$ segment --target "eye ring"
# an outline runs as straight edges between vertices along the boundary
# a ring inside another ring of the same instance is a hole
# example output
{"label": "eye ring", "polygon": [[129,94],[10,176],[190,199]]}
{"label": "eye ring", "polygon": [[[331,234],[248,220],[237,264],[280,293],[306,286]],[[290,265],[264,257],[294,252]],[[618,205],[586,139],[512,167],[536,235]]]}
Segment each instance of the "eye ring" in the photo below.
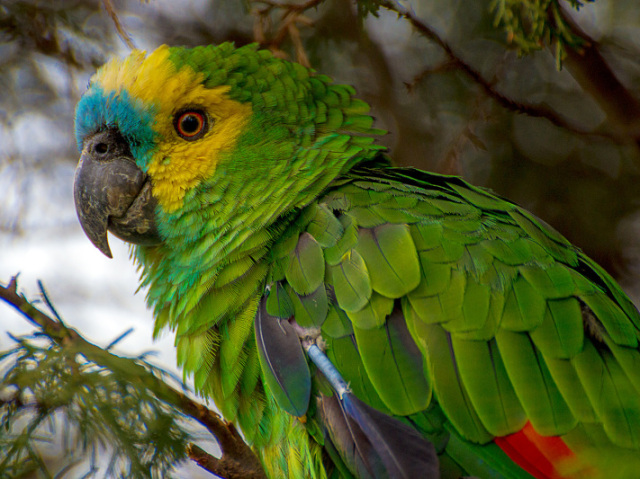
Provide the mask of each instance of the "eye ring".
{"label": "eye ring", "polygon": [[199,139],[208,131],[209,125],[209,118],[203,110],[189,108],[177,112],[174,117],[174,128],[177,134],[182,138],[188,141],[193,141]]}

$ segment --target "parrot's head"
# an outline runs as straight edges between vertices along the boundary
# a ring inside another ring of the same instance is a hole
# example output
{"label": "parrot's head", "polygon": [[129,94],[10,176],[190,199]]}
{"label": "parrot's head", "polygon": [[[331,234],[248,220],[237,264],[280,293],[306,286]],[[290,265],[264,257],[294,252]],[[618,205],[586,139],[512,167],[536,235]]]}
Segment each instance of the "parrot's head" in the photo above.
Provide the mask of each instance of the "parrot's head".
{"label": "parrot's head", "polygon": [[371,137],[381,132],[372,128],[367,104],[354,98],[352,87],[333,84],[329,78],[250,46],[235,49],[231,44],[190,49],[163,46],[149,54],[136,50],[124,59],[111,60],[95,73],[76,110],[76,137],[81,156],[75,179],[74,195],[79,218],[87,237],[105,254],[111,257],[106,230],[125,240],[138,245],[157,245],[180,241],[186,245],[206,236],[208,244],[220,243],[227,253],[246,231],[259,229],[290,211],[307,205],[340,174],[375,155],[380,148]]}

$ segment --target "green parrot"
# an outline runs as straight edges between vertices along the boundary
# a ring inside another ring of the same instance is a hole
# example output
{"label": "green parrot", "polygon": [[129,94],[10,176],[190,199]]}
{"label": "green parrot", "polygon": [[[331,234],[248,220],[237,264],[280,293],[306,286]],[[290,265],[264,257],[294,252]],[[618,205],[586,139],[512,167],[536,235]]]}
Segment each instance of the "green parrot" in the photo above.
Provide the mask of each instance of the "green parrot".
{"label": "green parrot", "polygon": [[356,98],[354,89],[251,45],[237,48],[227,43],[190,49],[162,46],[149,54],[139,51],[107,63],[95,74],[77,108],[75,132],[81,155],[73,190],[79,219],[88,238],[108,257],[107,231],[130,243],[155,319],[155,334],[167,328],[174,332],[179,365],[192,377],[198,394],[213,399],[224,417],[239,426],[271,478],[561,478],[640,477],[640,314],[611,276],[548,225],[516,205],[457,177],[391,167],[366,103]]}

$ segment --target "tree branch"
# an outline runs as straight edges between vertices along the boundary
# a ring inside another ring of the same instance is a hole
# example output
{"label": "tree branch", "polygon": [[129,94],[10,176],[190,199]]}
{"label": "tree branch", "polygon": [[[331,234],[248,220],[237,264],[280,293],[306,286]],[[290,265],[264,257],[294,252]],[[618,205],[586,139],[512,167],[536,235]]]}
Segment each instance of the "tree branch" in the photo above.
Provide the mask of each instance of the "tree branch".
{"label": "tree branch", "polygon": [[103,5],[108,14],[112,20],[117,31],[119,36],[123,41],[130,49],[134,49],[135,46],[131,37],[127,31],[124,28],[118,16],[114,6],[112,0],[102,0]]}
{"label": "tree branch", "polygon": [[[254,26],[255,40],[267,47],[276,55],[283,58],[287,56],[282,50],[281,45],[288,36],[294,46],[297,62],[307,67],[311,66],[299,33],[298,24],[306,26],[312,25],[312,21],[303,14],[308,10],[317,7],[326,0],[308,0],[302,3],[281,2],[270,0],[253,0],[253,4],[263,4],[263,8],[255,8],[252,13],[257,17]],[[278,24],[277,30],[273,33],[270,15],[276,8],[283,11]]]}
{"label": "tree branch", "polygon": [[[486,95],[494,100],[504,108],[513,112],[546,119],[556,126],[581,136],[600,137],[609,139],[617,143],[624,142],[619,136],[609,132],[601,132],[585,130],[574,123],[545,104],[534,104],[519,102],[512,99],[497,91],[492,83],[483,77],[481,73],[463,60],[454,51],[451,46],[428,25],[418,18],[412,10],[404,7],[394,0],[381,0],[379,5],[408,20],[419,33],[442,48],[448,59],[446,63],[447,68],[455,67],[464,73],[475,83],[480,86]],[[415,80],[421,79],[426,75],[420,74]]]}
{"label": "tree branch", "polygon": [[[89,360],[112,371],[121,373],[134,382],[142,385],[153,392],[158,398],[173,406],[182,413],[196,420],[216,437],[222,452],[221,459],[210,456],[196,445],[191,445],[187,451],[190,457],[209,472],[228,479],[248,478],[253,479],[262,479],[266,477],[258,459],[231,423],[227,423],[217,414],[166,383],[139,364],[130,359],[117,356],[87,341],[75,330],[66,326],[60,321],[52,318],[38,309],[21,294],[17,290],[17,276],[13,276],[6,287],[0,284],[0,298],[20,312],[25,318],[38,327],[50,338],[65,349],[70,355],[81,354]],[[42,289],[46,304],[50,303]],[[205,455],[209,456],[205,462]]]}
{"label": "tree branch", "polygon": [[[597,42],[585,33],[566,12],[561,8],[559,12],[563,22],[570,27],[575,35],[583,39],[583,45],[578,48],[569,45],[565,45],[566,56],[563,60],[568,69],[584,91],[588,94],[597,102],[607,115],[621,137],[631,139],[636,145],[640,146],[640,103],[619,80],[613,72],[600,52]],[[549,20],[553,25],[556,19],[550,14]]]}

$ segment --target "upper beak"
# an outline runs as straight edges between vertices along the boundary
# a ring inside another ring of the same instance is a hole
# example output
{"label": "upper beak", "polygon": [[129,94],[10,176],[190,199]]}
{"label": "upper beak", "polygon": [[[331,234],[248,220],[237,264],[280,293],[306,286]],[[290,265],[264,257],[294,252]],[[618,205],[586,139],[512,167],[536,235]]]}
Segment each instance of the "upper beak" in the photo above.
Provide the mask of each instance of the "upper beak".
{"label": "upper beak", "polygon": [[151,193],[151,182],[147,175],[138,168],[131,153],[127,142],[117,130],[105,130],[88,137],[84,141],[82,154],[76,172],[74,186],[74,197],[77,214],[84,232],[94,245],[108,257],[112,257],[107,238],[107,230],[126,241],[138,244],[149,245],[159,244],[161,240],[156,227],[155,216],[156,201]]}

